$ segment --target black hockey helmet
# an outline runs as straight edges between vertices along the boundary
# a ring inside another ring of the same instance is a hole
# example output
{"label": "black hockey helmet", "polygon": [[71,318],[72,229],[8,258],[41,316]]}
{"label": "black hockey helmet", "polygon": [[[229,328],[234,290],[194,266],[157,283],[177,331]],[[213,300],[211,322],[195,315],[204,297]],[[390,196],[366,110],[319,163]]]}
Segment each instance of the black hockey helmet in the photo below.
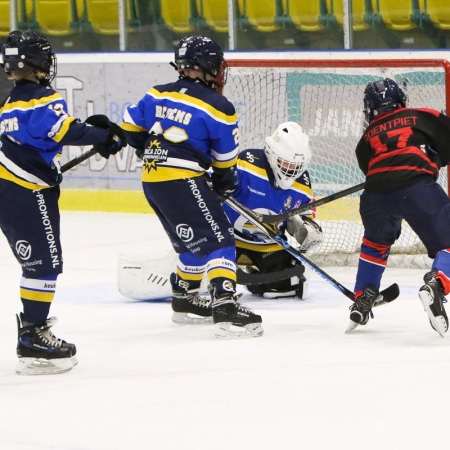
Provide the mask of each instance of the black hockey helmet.
{"label": "black hockey helmet", "polygon": [[52,50],[52,46],[42,34],[32,30],[26,31],[12,31],[5,40],[2,46],[2,62],[5,72],[9,73],[13,71],[39,71],[46,74],[45,80],[49,83],[56,77],[56,57]]}
{"label": "black hockey helmet", "polygon": [[179,72],[181,77],[184,77],[183,70],[188,69],[200,70],[203,74],[207,74],[214,79],[205,83],[211,87],[218,90],[224,86],[226,81],[226,73],[227,67],[222,49],[216,42],[209,38],[204,36],[186,36],[180,40],[175,51],[175,63],[174,65]]}
{"label": "black hockey helmet", "polygon": [[381,114],[406,106],[406,96],[396,82],[386,77],[385,79],[369,83],[366,87],[364,94],[364,113],[369,123],[376,117]]}

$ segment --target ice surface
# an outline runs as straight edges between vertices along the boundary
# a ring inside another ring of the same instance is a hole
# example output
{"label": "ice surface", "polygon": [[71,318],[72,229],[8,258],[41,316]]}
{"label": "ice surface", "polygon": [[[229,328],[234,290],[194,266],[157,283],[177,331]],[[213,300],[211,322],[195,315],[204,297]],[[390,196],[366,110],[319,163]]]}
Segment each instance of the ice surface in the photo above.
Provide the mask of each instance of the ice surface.
{"label": "ice surface", "polygon": [[[182,327],[171,323],[171,308],[168,302],[138,302],[123,297],[117,290],[116,266],[118,254],[134,252],[154,254],[169,247],[168,240],[154,216],[147,215],[62,212],[62,233],[65,272],[60,277],[51,313],[59,318],[54,334],[77,344],[79,365],[67,374],[24,378],[15,374],[16,327],[14,314],[21,309],[18,293],[20,270],[3,238],[0,243],[1,292],[0,315],[0,450],[117,450],[127,449],[174,450],[227,450],[231,449],[272,450],[403,450],[448,449],[450,392],[446,387],[450,373],[450,335],[443,339],[431,329],[417,295],[424,271],[413,269],[387,269],[382,287],[398,281],[402,294],[395,302],[375,309],[375,318],[351,335],[344,334],[348,322],[350,301],[337,290],[313,274],[308,298],[304,300],[261,300],[246,293],[242,301],[262,314],[265,336],[256,339],[221,341],[214,339],[211,326]],[[337,280],[352,289],[356,268],[325,268]]]}

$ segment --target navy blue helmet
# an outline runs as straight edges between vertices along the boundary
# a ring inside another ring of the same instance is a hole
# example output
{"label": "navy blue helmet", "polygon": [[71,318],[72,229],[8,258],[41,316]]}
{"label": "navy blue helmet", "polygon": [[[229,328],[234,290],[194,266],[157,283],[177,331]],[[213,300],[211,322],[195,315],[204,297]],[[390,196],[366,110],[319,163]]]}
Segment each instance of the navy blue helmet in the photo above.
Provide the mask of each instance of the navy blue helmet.
{"label": "navy blue helmet", "polygon": [[364,94],[364,112],[369,123],[375,118],[381,114],[406,106],[406,96],[400,87],[398,86],[396,82],[386,77],[385,79],[369,83],[366,87]]}
{"label": "navy blue helmet", "polygon": [[5,72],[9,73],[15,71],[39,71],[46,74],[45,81],[49,83],[53,80],[56,75],[56,57],[52,50],[52,46],[43,35],[35,31],[28,30],[26,31],[14,31],[9,34],[2,45],[2,62]]}
{"label": "navy blue helmet", "polygon": [[208,74],[213,80],[206,80],[206,84],[215,89],[220,89],[225,85],[226,79],[226,70],[227,68],[222,49],[216,42],[209,38],[204,36],[188,36],[181,39],[175,51],[175,64],[176,68],[179,72],[181,77],[184,77],[183,69],[192,69],[201,71],[204,75]]}

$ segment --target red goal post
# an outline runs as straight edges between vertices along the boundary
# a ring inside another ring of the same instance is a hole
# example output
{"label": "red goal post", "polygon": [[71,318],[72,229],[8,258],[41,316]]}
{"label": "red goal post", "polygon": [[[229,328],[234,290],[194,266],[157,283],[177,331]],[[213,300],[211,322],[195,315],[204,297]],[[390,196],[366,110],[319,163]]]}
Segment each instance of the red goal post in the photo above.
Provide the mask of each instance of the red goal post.
{"label": "red goal post", "polygon": [[[309,170],[315,195],[319,198],[360,183],[365,179],[359,169],[354,152],[356,145],[364,130],[363,91],[368,82],[387,77],[394,79],[406,93],[409,107],[428,107],[444,112],[450,111],[450,63],[442,59],[351,59],[295,60],[259,59],[251,60],[227,59],[229,69],[224,94],[235,105],[239,117],[241,150],[248,148],[263,148],[265,137],[271,134],[279,123],[290,120],[299,122],[310,137],[313,157]],[[325,241],[311,258],[323,264],[351,264],[357,261],[363,231],[358,210],[359,193],[321,207],[317,208],[317,218],[324,230]],[[429,267],[430,261],[425,254],[425,248],[405,222],[401,238],[393,245],[390,265],[398,263],[404,266]],[[449,192],[448,171],[442,169],[439,181]]]}

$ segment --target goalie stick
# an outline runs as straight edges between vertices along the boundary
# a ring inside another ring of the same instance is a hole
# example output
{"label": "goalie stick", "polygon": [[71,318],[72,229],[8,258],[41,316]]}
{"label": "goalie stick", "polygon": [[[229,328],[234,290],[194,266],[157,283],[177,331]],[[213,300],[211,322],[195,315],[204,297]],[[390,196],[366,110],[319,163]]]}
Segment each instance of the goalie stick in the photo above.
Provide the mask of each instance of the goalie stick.
{"label": "goalie stick", "polygon": [[[248,220],[267,235],[269,237],[291,254],[294,258],[307,265],[322,278],[344,294],[348,298],[354,302],[354,293],[337,281],[315,264],[307,258],[299,251],[292,246],[280,235],[278,233],[275,225],[262,222],[255,218],[253,211],[249,210],[233,198],[229,197],[223,200],[232,208]],[[399,294],[399,286],[395,283],[384,290],[380,292],[380,298],[375,302],[374,306],[378,306],[382,304],[390,302],[396,299]]]}
{"label": "goalie stick", "polygon": [[253,218],[259,222],[263,222],[267,224],[282,221],[299,214],[312,208],[318,207],[338,199],[353,194],[365,188],[365,182],[359,184],[314,201],[300,206],[296,208],[279,214],[273,215],[258,213],[247,208],[235,200],[234,200],[238,206],[249,213]]}

